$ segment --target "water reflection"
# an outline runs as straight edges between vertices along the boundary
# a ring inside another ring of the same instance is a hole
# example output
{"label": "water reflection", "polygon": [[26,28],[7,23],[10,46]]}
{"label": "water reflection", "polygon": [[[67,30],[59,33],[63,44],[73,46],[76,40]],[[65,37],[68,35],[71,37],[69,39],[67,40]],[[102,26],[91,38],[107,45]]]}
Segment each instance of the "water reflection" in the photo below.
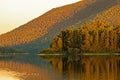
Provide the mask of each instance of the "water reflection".
{"label": "water reflection", "polygon": [[[120,80],[120,76],[119,78],[120,72],[120,56],[94,56],[90,55],[74,56],[44,56],[26,55],[15,55],[17,56],[5,57],[0,57],[0,79],[5,77],[9,78],[7,80],[11,79],[14,80]],[[7,73],[5,75],[1,77],[1,73],[2,75],[3,73]],[[3,78],[2,80],[4,80]]]}
{"label": "water reflection", "polygon": [[21,79],[17,76],[19,74],[16,72],[5,70],[0,69],[0,80],[23,80]]}
{"label": "water reflection", "polygon": [[120,57],[118,56],[76,56],[74,59],[73,56],[71,56],[69,57],[60,58],[56,57],[55,59],[55,57],[51,59],[51,63],[53,67],[56,72],[60,72],[59,73],[63,78],[65,80],[120,80]]}
{"label": "water reflection", "polygon": [[[19,76],[18,79],[14,79],[17,80],[58,80],[58,78],[60,79],[53,71],[51,66],[50,63],[42,60],[38,57],[36,56],[15,56],[14,58],[12,57],[8,59],[7,57],[7,60],[4,56],[4,58],[1,58],[0,63],[0,69],[3,70],[8,70],[16,72],[17,73],[13,73],[18,76]],[[11,72],[12,75],[8,75],[11,77],[12,77],[13,74]],[[0,74],[2,74],[1,71]],[[19,73],[21,74],[16,74]],[[13,78],[12,80],[14,80]],[[7,75],[6,76],[7,78]],[[1,80],[1,77],[0,79]]]}

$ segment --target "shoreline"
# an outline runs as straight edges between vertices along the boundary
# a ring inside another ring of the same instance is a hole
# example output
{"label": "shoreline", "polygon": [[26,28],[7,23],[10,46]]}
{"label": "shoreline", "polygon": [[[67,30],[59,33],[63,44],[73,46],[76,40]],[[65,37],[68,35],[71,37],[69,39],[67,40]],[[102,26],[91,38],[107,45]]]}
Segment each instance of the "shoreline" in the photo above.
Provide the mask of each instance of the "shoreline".
{"label": "shoreline", "polygon": [[[81,56],[79,55],[83,56],[81,55],[90,56],[88,55],[93,56],[113,56],[111,55],[115,56],[113,55],[118,56],[120,56],[120,53],[81,53],[76,55]],[[9,57],[19,55],[31,55],[30,53],[21,53],[23,54],[19,53],[0,53],[0,57]],[[42,56],[64,56],[66,54],[57,54],[59,53],[53,54],[47,54],[44,53],[40,54],[31,54],[33,55]],[[69,55],[69,54],[68,53],[68,55]],[[70,55],[71,55],[71,54],[70,53]]]}
{"label": "shoreline", "polygon": [[[101,55],[99,56],[108,56],[112,55],[119,56],[120,54],[120,53],[84,53],[80,54],[76,54],[79,56],[82,55],[89,56],[90,55],[97,56]],[[39,56],[62,56],[63,55],[64,56],[66,54],[36,54]]]}

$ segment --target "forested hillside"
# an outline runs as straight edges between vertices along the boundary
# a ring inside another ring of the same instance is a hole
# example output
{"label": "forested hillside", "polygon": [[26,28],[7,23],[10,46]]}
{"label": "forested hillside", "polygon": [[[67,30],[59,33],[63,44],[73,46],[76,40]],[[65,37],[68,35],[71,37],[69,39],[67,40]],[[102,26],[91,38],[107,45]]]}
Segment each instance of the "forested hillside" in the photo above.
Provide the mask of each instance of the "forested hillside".
{"label": "forested hillside", "polygon": [[79,53],[84,52],[120,52],[120,24],[112,25],[110,23],[103,20],[95,20],[93,21],[91,22],[93,23],[86,23],[82,26],[81,26],[77,29],[71,28],[73,27],[66,29],[68,30],[61,31],[61,33],[57,36],[56,36],[52,42],[52,46],[51,46],[53,50],[58,51],[65,51],[70,53],[71,52],[75,52]]}
{"label": "forested hillside", "polygon": [[96,15],[95,19],[102,19],[107,21],[113,24],[117,24],[120,23],[120,3],[117,4],[109,9],[104,11],[104,12],[101,13]]}
{"label": "forested hillside", "polygon": [[[85,20],[79,21],[78,22],[74,24],[74,27],[78,26],[76,27],[78,27],[82,24],[84,24],[84,22],[87,22],[91,20],[98,19],[105,20],[113,24],[117,24],[120,23],[120,19],[119,21],[120,17],[120,0],[113,0],[116,1],[116,5],[114,5],[108,9],[106,9],[99,13],[95,15],[93,15],[89,17],[84,19]],[[105,8],[106,8],[106,7],[105,6]]]}
{"label": "forested hillside", "polygon": [[[107,10],[111,9],[113,6],[116,9],[116,5],[120,4],[119,2],[120,0],[85,0],[72,4],[61,7],[55,8],[51,10],[39,17],[17,28],[7,33],[0,35],[0,46],[5,46],[14,48],[28,52],[30,52],[34,53],[38,52],[43,49],[49,47],[50,44],[52,40],[55,35],[59,34],[60,31],[69,27],[70,26],[78,24],[76,25],[80,26],[82,22],[83,23],[91,19],[94,19],[98,13],[103,13],[105,10],[107,13]],[[104,15],[104,16],[108,15],[109,11],[108,10],[108,13]],[[115,13],[119,11],[118,10],[115,10]],[[118,6],[117,8],[119,9]],[[101,19],[100,15],[99,16]],[[115,17],[117,17],[116,15]]]}

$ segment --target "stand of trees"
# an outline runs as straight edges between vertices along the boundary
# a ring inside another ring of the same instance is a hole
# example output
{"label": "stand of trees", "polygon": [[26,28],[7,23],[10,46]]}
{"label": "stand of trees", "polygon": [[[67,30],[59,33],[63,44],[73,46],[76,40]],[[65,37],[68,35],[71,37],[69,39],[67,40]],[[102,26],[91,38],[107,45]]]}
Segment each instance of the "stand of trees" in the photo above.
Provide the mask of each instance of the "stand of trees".
{"label": "stand of trees", "polygon": [[113,25],[103,20],[95,20],[90,23],[86,23],[82,26],[81,26],[77,29],[75,29],[71,27],[66,30],[62,31],[61,32],[60,34],[53,39],[51,46],[51,48],[57,51],[61,51],[62,49],[62,51],[73,52],[79,52],[77,53],[84,52],[120,52],[120,24],[117,24]]}

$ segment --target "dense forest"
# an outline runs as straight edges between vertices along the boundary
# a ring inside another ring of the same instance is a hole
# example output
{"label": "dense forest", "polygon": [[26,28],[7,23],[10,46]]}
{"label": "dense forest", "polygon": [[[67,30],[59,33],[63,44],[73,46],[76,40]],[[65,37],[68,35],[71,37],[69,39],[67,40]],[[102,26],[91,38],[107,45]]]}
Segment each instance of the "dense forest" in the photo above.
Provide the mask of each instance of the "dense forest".
{"label": "dense forest", "polygon": [[51,48],[56,51],[60,51],[73,52],[81,53],[82,52],[120,52],[120,24],[117,24],[113,25],[106,21],[102,20],[95,20],[90,23],[85,23],[82,27],[81,25],[78,29],[74,29],[73,27],[68,28],[67,30],[61,31],[61,33],[54,38],[52,42]]}

